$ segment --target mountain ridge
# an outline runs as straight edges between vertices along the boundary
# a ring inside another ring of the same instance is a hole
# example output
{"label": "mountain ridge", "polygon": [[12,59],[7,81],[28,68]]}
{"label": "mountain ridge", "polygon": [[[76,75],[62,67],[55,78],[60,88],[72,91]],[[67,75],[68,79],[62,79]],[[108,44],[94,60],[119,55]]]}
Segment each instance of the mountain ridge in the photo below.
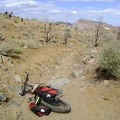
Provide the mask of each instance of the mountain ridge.
{"label": "mountain ridge", "polygon": [[100,23],[101,25],[101,26],[107,29],[113,28],[116,27],[112,25],[101,21],[96,21],[88,19],[80,18],[82,19],[80,19],[73,23],[73,26],[77,27],[81,29],[92,29],[99,25]]}

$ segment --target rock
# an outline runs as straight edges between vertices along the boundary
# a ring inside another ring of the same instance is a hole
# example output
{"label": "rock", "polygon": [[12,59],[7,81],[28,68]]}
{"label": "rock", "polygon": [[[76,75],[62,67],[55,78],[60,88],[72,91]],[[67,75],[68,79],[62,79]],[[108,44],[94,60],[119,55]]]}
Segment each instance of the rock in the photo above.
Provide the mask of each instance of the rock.
{"label": "rock", "polygon": [[0,90],[1,92],[5,92],[5,86],[7,85],[0,85]]}
{"label": "rock", "polygon": [[104,80],[104,84],[105,86],[109,85],[109,81],[108,80]]}
{"label": "rock", "polygon": [[88,64],[95,64],[96,62],[94,58],[91,58],[88,62]]}
{"label": "rock", "polygon": [[0,101],[4,102],[8,99],[7,98],[6,94],[5,94],[1,92],[0,93]]}
{"label": "rock", "polygon": [[7,66],[11,67],[14,66],[12,61],[9,59],[7,63]]}
{"label": "rock", "polygon": [[72,77],[75,78],[82,74],[83,74],[83,70],[74,70],[71,74]]}
{"label": "rock", "polygon": [[91,57],[94,58],[95,58],[97,54],[97,50],[93,49],[92,49],[90,53]]}
{"label": "rock", "polygon": [[12,86],[8,86],[10,85],[6,86],[6,90],[8,94],[8,97],[11,98],[15,95],[15,88]]}
{"label": "rock", "polygon": [[70,81],[70,79],[61,77],[60,77],[53,79],[48,82],[48,84],[52,85],[54,87],[58,87],[63,86],[69,83]]}
{"label": "rock", "polygon": [[0,23],[0,30],[2,28],[6,28],[6,25],[4,23]]}
{"label": "rock", "polygon": [[1,55],[0,58],[0,63],[5,64],[9,61],[9,58],[5,56]]}
{"label": "rock", "polygon": [[14,101],[15,102],[12,102],[10,106],[13,107],[19,107],[20,105],[20,104]]}
{"label": "rock", "polygon": [[72,43],[70,43],[70,46],[74,46],[74,44]]}
{"label": "rock", "polygon": [[88,61],[92,58],[91,55],[88,54],[88,55],[83,58],[82,62],[85,64],[87,64]]}
{"label": "rock", "polygon": [[[93,59],[91,60],[91,58],[95,58],[97,56],[97,50],[93,49],[83,59],[82,61],[84,64],[87,64],[90,61],[90,62],[92,61],[93,62]],[[90,60],[91,60],[91,61]]]}
{"label": "rock", "polygon": [[16,82],[21,82],[22,81],[20,76],[16,74],[15,73],[14,79],[15,77]]}
{"label": "rock", "polygon": [[66,120],[72,120],[72,118],[66,118]]}
{"label": "rock", "polygon": [[79,78],[81,82],[82,81],[85,79],[85,76],[82,76]]}

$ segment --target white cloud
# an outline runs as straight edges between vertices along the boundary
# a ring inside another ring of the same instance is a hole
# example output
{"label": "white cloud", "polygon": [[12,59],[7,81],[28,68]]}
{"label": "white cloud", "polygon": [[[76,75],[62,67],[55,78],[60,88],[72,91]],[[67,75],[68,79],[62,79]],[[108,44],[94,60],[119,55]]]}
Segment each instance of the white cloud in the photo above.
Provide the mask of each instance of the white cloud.
{"label": "white cloud", "polygon": [[8,0],[2,1],[0,0],[0,11],[3,12],[7,11],[10,12],[12,11],[14,14],[15,15],[17,15],[23,17],[29,16],[30,17],[34,16],[35,17],[36,15],[36,18],[40,18],[41,15],[45,15],[48,11],[53,10],[54,12],[52,13],[55,13],[54,9],[56,9],[54,4],[52,3],[54,2],[41,2],[33,0]]}
{"label": "white cloud", "polygon": [[76,11],[72,11],[72,14],[77,14],[79,12]]}
{"label": "white cloud", "polygon": [[46,13],[61,13],[61,11],[59,10],[51,10]]}
{"label": "white cloud", "polygon": [[6,0],[2,2],[1,0],[0,3],[1,1],[3,6],[8,8],[11,7],[16,7],[29,6],[36,6],[37,4],[38,3],[32,0],[25,0],[27,1],[23,0]]}
{"label": "white cloud", "polygon": [[38,7],[52,7],[55,5],[51,2],[44,3],[33,0],[6,0],[4,1],[0,1],[0,6],[3,6],[8,8],[11,7],[21,7],[21,8],[26,6],[27,7],[35,7],[33,8]]}
{"label": "white cloud", "polygon": [[92,15],[104,15],[102,16],[107,15],[105,16],[110,15],[108,16],[113,15],[118,15],[120,12],[120,10],[116,9],[114,9],[110,8],[112,9],[108,9],[96,10],[89,10],[85,12]]}

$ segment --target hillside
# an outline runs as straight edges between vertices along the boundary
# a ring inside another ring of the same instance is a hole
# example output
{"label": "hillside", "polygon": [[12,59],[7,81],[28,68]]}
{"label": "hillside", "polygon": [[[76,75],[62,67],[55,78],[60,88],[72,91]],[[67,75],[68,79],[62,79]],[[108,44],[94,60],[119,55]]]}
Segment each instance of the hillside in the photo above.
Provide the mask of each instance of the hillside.
{"label": "hillside", "polygon": [[[0,120],[63,120],[119,120],[120,116],[120,80],[116,81],[112,79],[109,80],[105,79],[97,80],[95,71],[96,67],[96,55],[101,47],[90,47],[86,39],[86,31],[83,30],[77,31],[74,27],[68,26],[67,27],[63,24],[55,25],[57,24],[52,24],[52,26],[49,26],[50,23],[47,21],[42,21],[23,19],[21,22],[21,18],[16,16],[9,17],[8,15],[0,14],[0,101]],[[28,94],[24,96],[20,96],[21,86],[25,79],[26,71],[30,74],[29,78],[29,82],[34,83],[48,83],[52,80],[56,80],[60,78],[64,80],[69,79],[69,83],[63,85],[58,87],[63,90],[63,95],[62,99],[68,102],[71,106],[71,112],[66,114],[57,113],[53,112],[48,116],[39,117],[34,114],[29,110],[28,105],[28,100],[32,95]],[[82,61],[91,51],[94,56],[87,61]],[[46,41],[46,36],[51,39],[48,41]],[[106,31],[110,34],[111,34],[111,31]],[[84,39],[81,37],[84,36]],[[67,43],[65,43],[66,41],[67,38]]]}
{"label": "hillside", "polygon": [[[97,25],[98,27],[99,22],[90,20],[88,19],[80,19],[73,24],[75,26],[76,26],[81,29],[94,29]],[[102,27],[110,29],[110,28],[114,28],[115,27],[111,25],[103,22],[101,24]]]}

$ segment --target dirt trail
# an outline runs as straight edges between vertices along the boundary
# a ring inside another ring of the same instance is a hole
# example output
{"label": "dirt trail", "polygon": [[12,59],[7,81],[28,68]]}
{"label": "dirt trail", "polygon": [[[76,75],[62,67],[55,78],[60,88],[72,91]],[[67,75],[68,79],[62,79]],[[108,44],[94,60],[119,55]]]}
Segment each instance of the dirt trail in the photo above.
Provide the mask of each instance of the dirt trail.
{"label": "dirt trail", "polygon": [[16,60],[16,70],[21,76],[27,69],[30,73],[30,81],[33,82],[43,82],[47,83],[50,79],[52,77],[65,77],[70,79],[71,81],[70,83],[62,87],[63,91],[63,95],[65,96],[61,97],[70,104],[72,109],[70,113],[64,114],[57,113],[53,112],[48,116],[45,116],[40,118],[33,114],[28,108],[27,97],[29,97],[29,95],[23,96],[25,97],[18,96],[14,96],[14,100],[18,101],[21,103],[19,107],[12,107],[14,108],[8,107],[7,109],[3,108],[6,113],[7,117],[3,117],[4,120],[16,120],[16,114],[18,120],[119,120],[120,116],[119,111],[120,113],[120,95],[119,91],[120,87],[120,83],[119,82],[117,83],[113,81],[108,81],[106,85],[104,81],[98,82],[94,82],[90,74],[89,67],[85,65],[84,66],[87,70],[87,72],[84,72],[79,76],[75,78],[71,77],[71,72],[84,65],[80,63],[79,59],[76,60],[76,56],[80,55],[80,54],[77,48],[72,48],[66,47],[68,48],[44,48],[40,50],[27,51],[27,54],[25,54],[24,58],[22,58],[23,61]]}

